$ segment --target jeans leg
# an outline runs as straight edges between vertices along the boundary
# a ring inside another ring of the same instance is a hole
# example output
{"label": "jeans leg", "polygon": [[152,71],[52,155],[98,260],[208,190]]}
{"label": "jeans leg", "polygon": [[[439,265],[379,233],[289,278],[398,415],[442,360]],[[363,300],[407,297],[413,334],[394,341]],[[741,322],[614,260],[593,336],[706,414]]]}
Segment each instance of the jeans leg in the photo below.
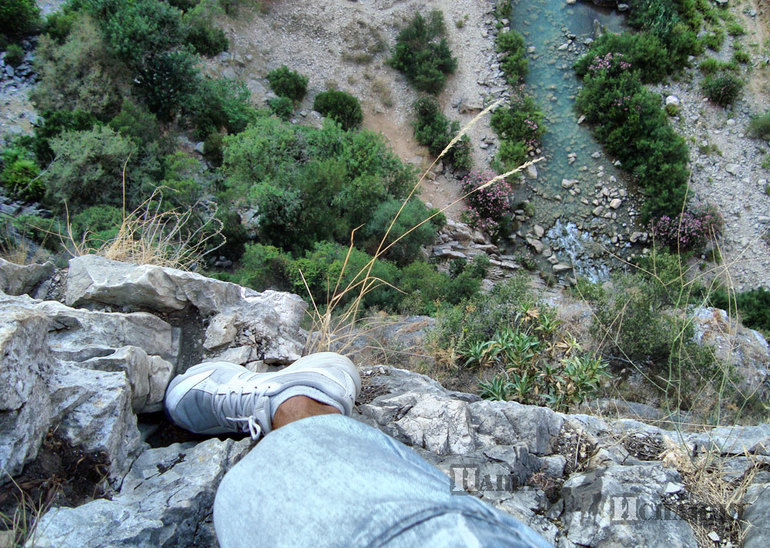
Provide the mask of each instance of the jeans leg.
{"label": "jeans leg", "polygon": [[379,431],[352,419],[338,415],[322,415],[296,421],[270,433],[224,477],[216,497],[213,520],[222,548],[265,546],[486,546],[549,546],[544,540],[512,517],[471,496],[451,495],[449,478],[407,447]]}

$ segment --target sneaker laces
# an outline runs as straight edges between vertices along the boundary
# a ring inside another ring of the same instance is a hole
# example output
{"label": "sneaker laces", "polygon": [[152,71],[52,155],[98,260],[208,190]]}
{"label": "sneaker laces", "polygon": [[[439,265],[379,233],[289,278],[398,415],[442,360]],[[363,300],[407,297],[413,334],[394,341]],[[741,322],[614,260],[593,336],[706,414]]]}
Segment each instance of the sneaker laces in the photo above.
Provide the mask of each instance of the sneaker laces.
{"label": "sneaker laces", "polygon": [[263,432],[263,428],[256,419],[254,411],[261,404],[261,400],[266,399],[265,394],[272,386],[268,384],[258,390],[244,394],[243,385],[239,385],[228,389],[228,392],[219,397],[214,398],[213,409],[220,425],[242,432],[248,432],[253,440],[257,440]]}

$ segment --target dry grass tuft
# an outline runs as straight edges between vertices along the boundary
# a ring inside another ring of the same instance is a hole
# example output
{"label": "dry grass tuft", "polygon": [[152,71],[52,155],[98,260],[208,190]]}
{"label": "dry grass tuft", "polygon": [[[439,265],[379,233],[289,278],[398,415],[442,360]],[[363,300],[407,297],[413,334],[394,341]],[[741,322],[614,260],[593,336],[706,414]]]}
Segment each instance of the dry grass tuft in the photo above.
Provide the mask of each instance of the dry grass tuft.
{"label": "dry grass tuft", "polygon": [[742,545],[745,532],[740,516],[742,512],[745,495],[757,471],[764,465],[748,452],[743,455],[750,461],[745,472],[734,481],[727,481],[724,476],[726,459],[717,453],[709,451],[697,454],[684,444],[677,443],[669,438],[664,438],[666,449],[662,455],[664,465],[678,470],[683,479],[686,490],[665,499],[665,504],[691,525],[700,546],[713,546],[714,542],[708,535],[715,533],[724,541],[728,541],[737,546]]}
{"label": "dry grass tuft", "polygon": [[219,246],[207,249],[208,244],[221,236],[222,223],[212,214],[207,222],[191,229],[195,206],[182,212],[164,209],[162,188],[157,188],[138,208],[124,215],[118,234],[95,250],[90,249],[87,245],[89,234],[84,234],[80,241],[73,236],[71,224],[67,223],[68,246],[75,256],[94,253],[114,260],[142,265],[147,264],[191,270],[207,255],[216,250]]}

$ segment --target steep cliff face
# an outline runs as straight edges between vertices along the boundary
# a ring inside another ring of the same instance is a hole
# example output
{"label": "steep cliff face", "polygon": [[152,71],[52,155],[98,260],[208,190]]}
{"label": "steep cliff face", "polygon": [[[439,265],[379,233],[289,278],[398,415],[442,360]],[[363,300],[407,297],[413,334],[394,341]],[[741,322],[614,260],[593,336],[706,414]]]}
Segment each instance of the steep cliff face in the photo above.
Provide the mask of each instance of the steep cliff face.
{"label": "steep cliff face", "polygon": [[[32,477],[51,494],[50,507],[42,517],[29,546],[216,546],[210,511],[216,489],[224,473],[251,448],[251,440],[205,439],[188,436],[171,428],[159,414],[166,385],[175,374],[202,360],[229,360],[259,372],[290,363],[301,355],[308,335],[299,326],[307,307],[298,296],[275,292],[259,293],[231,284],[167,268],[128,265],[93,256],[73,258],[67,271],[57,272],[49,266],[20,267],[0,261],[0,466],[6,473],[4,491],[14,491],[8,476],[23,484]],[[611,544],[695,546],[709,539],[738,544],[745,519],[745,546],[766,546],[770,537],[770,426],[722,427],[689,432],[663,429],[633,420],[607,420],[596,416],[560,414],[546,408],[482,400],[475,395],[449,391],[428,377],[388,366],[363,367],[364,388],[353,416],[409,445],[448,474],[458,490],[465,489],[521,519],[559,546]],[[733,494],[740,503],[725,504]]]}

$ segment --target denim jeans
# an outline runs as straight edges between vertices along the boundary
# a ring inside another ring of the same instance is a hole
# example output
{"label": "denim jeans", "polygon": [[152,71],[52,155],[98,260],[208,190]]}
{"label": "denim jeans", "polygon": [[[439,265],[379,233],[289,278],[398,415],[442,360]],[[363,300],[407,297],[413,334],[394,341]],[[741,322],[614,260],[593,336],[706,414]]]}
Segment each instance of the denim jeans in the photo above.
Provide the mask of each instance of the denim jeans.
{"label": "denim jeans", "polygon": [[241,461],[225,475],[217,493],[214,508],[214,524],[222,548],[269,546],[285,547],[370,546],[404,547],[409,546],[550,546],[545,540],[514,518],[471,496],[450,494],[450,479],[406,446],[377,430],[350,418],[335,414],[310,417],[289,424],[270,433]]}

